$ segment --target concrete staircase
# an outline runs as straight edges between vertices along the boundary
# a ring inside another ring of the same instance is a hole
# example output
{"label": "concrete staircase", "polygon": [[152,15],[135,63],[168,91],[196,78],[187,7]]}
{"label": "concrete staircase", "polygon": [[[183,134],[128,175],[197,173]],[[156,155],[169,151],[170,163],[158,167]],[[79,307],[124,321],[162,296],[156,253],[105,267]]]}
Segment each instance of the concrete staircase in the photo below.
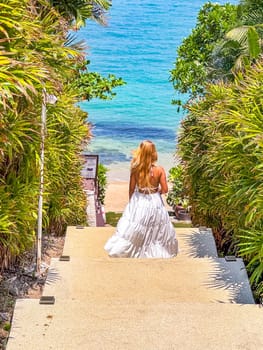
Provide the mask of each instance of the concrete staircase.
{"label": "concrete staircase", "polygon": [[175,259],[113,259],[108,257],[103,248],[106,241],[114,232],[114,227],[86,228],[68,227],[63,255],[70,256],[70,261],[62,261],[53,258],[43,296],[55,296],[55,305],[41,305],[38,300],[26,299],[17,301],[7,350],[31,349],[82,350],[208,350],[240,349],[245,350],[263,349],[263,309],[254,303],[245,268],[241,259],[227,261],[223,258],[218,258],[212,234],[209,229],[176,229],[180,251]]}

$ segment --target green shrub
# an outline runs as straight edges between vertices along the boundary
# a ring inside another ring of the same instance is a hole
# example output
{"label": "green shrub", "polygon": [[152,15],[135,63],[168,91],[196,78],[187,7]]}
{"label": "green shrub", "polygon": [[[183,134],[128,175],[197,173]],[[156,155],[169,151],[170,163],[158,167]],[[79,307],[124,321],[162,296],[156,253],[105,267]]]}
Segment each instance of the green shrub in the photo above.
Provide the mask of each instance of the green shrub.
{"label": "green shrub", "polygon": [[251,275],[251,280],[257,282],[262,281],[263,263],[262,255],[263,247],[262,234],[263,212],[263,144],[262,140],[263,128],[263,102],[262,98],[263,90],[263,64],[261,62],[237,77],[234,83],[228,84],[221,83],[208,86],[206,97],[188,106],[189,114],[182,123],[179,139],[179,154],[183,160],[187,193],[193,213],[192,219],[194,224],[201,224],[212,228],[219,247],[226,252],[230,251],[242,255],[247,262]]}
{"label": "green shrub", "polygon": [[168,204],[169,205],[173,207],[177,204],[181,203],[182,205],[187,207],[188,205],[188,201],[184,188],[184,179],[183,166],[181,165],[177,165],[169,170],[168,180],[171,184],[172,182],[172,187],[169,191],[166,200]]}
{"label": "green shrub", "polygon": [[98,190],[99,194],[98,198],[99,202],[103,205],[105,204],[105,198],[107,183],[107,173],[108,169],[102,164],[99,164],[98,167]]}

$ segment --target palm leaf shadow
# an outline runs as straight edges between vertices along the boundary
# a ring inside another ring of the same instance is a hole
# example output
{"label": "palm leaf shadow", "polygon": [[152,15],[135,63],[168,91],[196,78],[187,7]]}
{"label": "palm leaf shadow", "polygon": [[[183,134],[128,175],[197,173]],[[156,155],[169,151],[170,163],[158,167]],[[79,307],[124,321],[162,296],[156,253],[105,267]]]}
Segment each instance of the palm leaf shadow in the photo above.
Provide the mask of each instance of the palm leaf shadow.
{"label": "palm leaf shadow", "polygon": [[61,276],[58,269],[56,268],[58,267],[50,267],[48,273],[46,281],[47,286],[48,285],[55,284],[56,282],[61,280]]}
{"label": "palm leaf shadow", "polygon": [[[182,236],[187,245],[186,255],[192,258],[211,258],[212,270],[208,275],[207,281],[202,284],[208,288],[228,290],[229,294],[229,302],[234,303],[249,304],[253,304],[254,300],[248,278],[245,266],[242,259],[238,258],[234,261],[226,261],[225,258],[218,258],[217,251],[213,235],[211,230],[206,228],[199,228],[199,231],[196,230]],[[218,303],[223,301],[217,300]]]}

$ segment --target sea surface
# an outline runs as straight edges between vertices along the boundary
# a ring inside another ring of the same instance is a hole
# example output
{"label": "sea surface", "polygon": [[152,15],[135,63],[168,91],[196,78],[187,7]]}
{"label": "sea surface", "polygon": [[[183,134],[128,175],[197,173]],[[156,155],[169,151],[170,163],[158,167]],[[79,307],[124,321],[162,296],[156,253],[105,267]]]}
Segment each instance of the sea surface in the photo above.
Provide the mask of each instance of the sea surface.
{"label": "sea surface", "polygon": [[[159,156],[159,163],[167,170],[174,165],[174,155],[176,147],[176,139],[180,123],[183,116],[182,112],[177,113],[177,107],[171,104],[172,99],[178,98],[169,79],[171,70],[175,61],[177,49],[185,38],[190,34],[195,25],[198,12],[206,1],[196,0],[132,0],[112,0],[112,7],[107,15],[108,25],[104,27],[90,21],[77,34],[78,39],[84,39],[88,46],[87,57],[91,62],[89,69],[100,73],[105,76],[112,73],[124,80],[127,84],[116,89],[117,95],[112,101],[95,100],[82,102],[80,107],[89,113],[88,121],[94,125],[93,132],[94,136],[88,149],[90,153],[99,155],[100,161],[111,170],[113,179],[126,179],[128,166],[132,151],[143,139],[150,139],[156,144]],[[217,0],[217,3],[223,4],[227,1]],[[239,3],[233,0],[229,3]]]}

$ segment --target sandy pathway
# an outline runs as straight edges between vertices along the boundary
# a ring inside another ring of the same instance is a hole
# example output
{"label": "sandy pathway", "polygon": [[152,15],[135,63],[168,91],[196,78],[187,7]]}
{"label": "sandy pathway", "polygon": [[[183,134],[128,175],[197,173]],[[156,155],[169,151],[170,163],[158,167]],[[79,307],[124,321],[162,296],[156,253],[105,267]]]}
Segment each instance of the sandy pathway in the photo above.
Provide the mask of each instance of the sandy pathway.
{"label": "sandy pathway", "polygon": [[128,202],[128,193],[129,183],[127,182],[116,181],[113,181],[109,182],[106,190],[105,203],[105,211],[108,212],[112,211],[115,212],[123,212],[123,211],[125,207]]}
{"label": "sandy pathway", "polygon": [[[129,184],[128,182],[120,181],[110,181],[107,186],[105,200],[105,211],[108,212],[123,212],[128,202],[128,194]],[[170,211],[173,209],[167,204],[165,199],[165,195],[163,195],[163,200],[167,210]]]}
{"label": "sandy pathway", "polygon": [[[129,180],[130,165],[127,161],[127,163],[120,163],[112,164],[108,170],[107,177],[107,182],[108,182],[106,190],[105,201],[105,212],[123,212],[128,202]],[[172,210],[170,206],[167,205],[165,198],[163,195],[163,199],[167,210]],[[164,167],[168,177],[168,171],[169,167]],[[168,183],[169,188],[172,185]]]}

